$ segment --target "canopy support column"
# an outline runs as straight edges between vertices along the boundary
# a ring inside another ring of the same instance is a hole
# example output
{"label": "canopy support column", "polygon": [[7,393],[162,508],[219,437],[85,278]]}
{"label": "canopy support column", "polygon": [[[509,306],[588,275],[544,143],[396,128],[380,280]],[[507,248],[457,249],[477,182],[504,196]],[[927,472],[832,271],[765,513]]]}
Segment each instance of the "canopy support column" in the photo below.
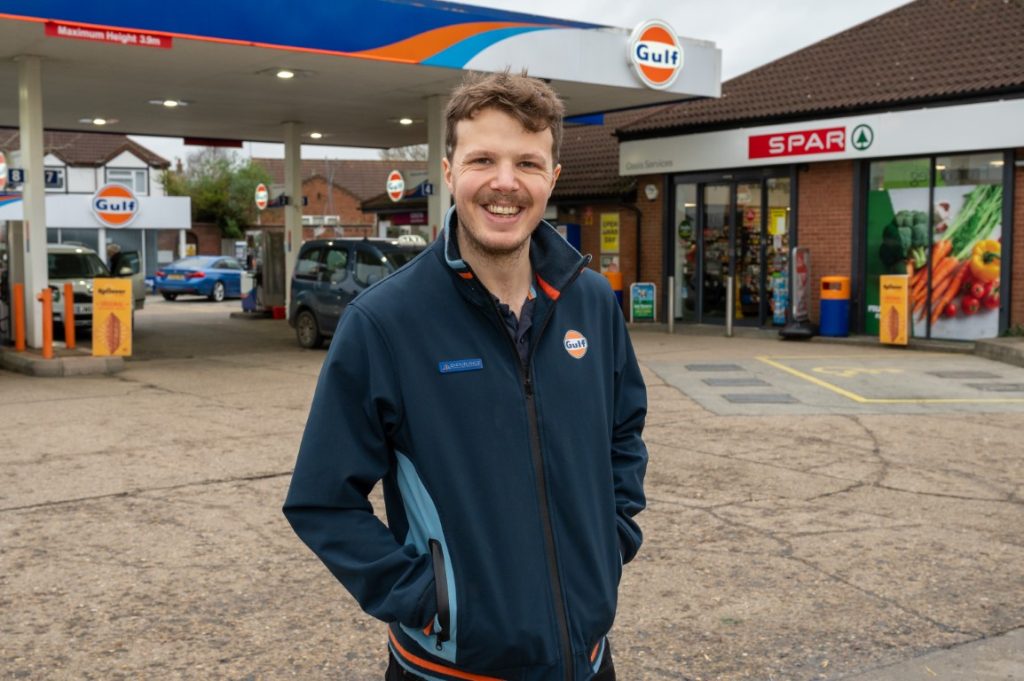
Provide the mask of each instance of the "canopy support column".
{"label": "canopy support column", "polygon": [[48,270],[44,172],[43,118],[41,71],[41,58],[34,56],[17,57],[19,86],[20,161],[25,173],[23,192],[23,237],[20,244],[25,286],[26,335],[28,347],[39,348],[42,344],[42,325],[41,308],[36,301],[36,297],[48,284]]}
{"label": "canopy support column", "polygon": [[451,195],[442,175],[441,160],[445,154],[445,128],[444,111],[448,100],[447,96],[440,95],[427,98],[428,166],[428,180],[433,187],[433,193],[428,196],[428,227],[429,233],[425,235],[428,241],[438,236],[444,228],[443,219],[451,203]]}
{"label": "canopy support column", "polygon": [[295,265],[296,255],[302,243],[302,207],[301,147],[299,122],[289,121],[284,123],[284,141],[285,153],[284,174],[285,186],[284,193],[289,199],[289,203],[284,207],[285,223],[285,297],[289,318],[291,318],[291,280]]}

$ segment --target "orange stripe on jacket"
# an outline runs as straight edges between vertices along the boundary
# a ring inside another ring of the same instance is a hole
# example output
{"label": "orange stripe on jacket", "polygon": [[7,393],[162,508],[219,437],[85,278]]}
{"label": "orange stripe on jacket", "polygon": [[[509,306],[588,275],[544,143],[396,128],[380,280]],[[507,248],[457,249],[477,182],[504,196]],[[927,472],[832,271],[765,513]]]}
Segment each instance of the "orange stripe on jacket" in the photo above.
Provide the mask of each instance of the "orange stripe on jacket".
{"label": "orange stripe on jacket", "polygon": [[445,50],[462,41],[488,31],[510,28],[533,26],[533,24],[514,22],[470,22],[467,23],[433,29],[392,44],[355,53],[360,56],[377,57],[401,62],[418,63]]}
{"label": "orange stripe on jacket", "polygon": [[598,653],[601,645],[600,641],[598,644],[596,644],[590,656],[590,661],[591,663],[595,662]]}
{"label": "orange stripe on jacket", "polygon": [[398,642],[392,630],[388,627],[388,633],[390,641],[400,655],[408,661],[424,669],[444,674],[469,681],[503,681],[495,677],[474,674],[437,664],[414,655],[405,650]]}
{"label": "orange stripe on jacket", "polygon": [[552,300],[557,300],[560,296],[560,292],[545,281],[538,275],[535,276],[542,289],[548,297]]}

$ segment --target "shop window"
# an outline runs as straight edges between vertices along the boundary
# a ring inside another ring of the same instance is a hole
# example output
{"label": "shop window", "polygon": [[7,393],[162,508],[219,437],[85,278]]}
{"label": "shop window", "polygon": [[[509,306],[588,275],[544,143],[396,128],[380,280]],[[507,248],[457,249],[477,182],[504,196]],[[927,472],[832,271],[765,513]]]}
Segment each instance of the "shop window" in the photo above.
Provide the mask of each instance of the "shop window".
{"label": "shop window", "polygon": [[139,195],[144,195],[148,194],[148,171],[145,169],[134,169],[108,168],[106,171],[106,183],[119,183],[128,187],[134,192]]}
{"label": "shop window", "polygon": [[99,247],[99,240],[98,242],[99,232],[95,229],[86,229],[64,228],[60,230],[60,236],[63,243],[77,243],[98,251]]}
{"label": "shop window", "polygon": [[910,276],[913,334],[918,337],[964,340],[997,337],[999,330],[1003,155],[999,153],[980,153],[873,162],[870,167],[867,201],[865,332],[875,336],[879,327],[879,277],[885,273]]}
{"label": "shop window", "polygon": [[697,219],[696,201],[697,197],[697,186],[693,184],[680,184],[676,186],[675,227],[675,242],[676,246],[675,259],[675,317],[681,319],[694,318],[695,306],[698,297],[697,264],[698,242],[696,231]]}

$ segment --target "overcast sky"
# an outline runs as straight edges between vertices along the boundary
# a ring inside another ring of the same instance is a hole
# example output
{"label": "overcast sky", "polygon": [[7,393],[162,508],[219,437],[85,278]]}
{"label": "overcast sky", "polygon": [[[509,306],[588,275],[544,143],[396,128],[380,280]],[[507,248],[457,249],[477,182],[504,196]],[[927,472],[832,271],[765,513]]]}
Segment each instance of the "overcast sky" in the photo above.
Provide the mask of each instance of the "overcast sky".
{"label": "overcast sky", "polygon": [[[722,51],[724,81],[907,3],[908,0],[563,0],[556,4],[550,0],[477,0],[471,4],[628,28],[650,19],[661,19],[670,23],[681,36],[712,41]],[[132,136],[139,142],[168,159],[184,158],[196,148],[183,146],[179,139]],[[313,146],[303,146],[303,158],[378,158],[376,150]],[[245,152],[254,156],[283,158],[283,145],[261,144],[246,144]]]}

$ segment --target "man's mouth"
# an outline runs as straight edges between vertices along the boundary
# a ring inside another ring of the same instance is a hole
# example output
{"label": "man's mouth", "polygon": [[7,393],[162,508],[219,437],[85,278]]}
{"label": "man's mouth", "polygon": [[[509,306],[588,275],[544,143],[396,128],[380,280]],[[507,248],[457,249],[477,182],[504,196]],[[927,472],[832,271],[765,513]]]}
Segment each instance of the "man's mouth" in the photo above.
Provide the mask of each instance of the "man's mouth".
{"label": "man's mouth", "polygon": [[493,204],[487,204],[483,206],[487,211],[495,215],[504,216],[513,216],[519,214],[522,210],[521,206]]}

